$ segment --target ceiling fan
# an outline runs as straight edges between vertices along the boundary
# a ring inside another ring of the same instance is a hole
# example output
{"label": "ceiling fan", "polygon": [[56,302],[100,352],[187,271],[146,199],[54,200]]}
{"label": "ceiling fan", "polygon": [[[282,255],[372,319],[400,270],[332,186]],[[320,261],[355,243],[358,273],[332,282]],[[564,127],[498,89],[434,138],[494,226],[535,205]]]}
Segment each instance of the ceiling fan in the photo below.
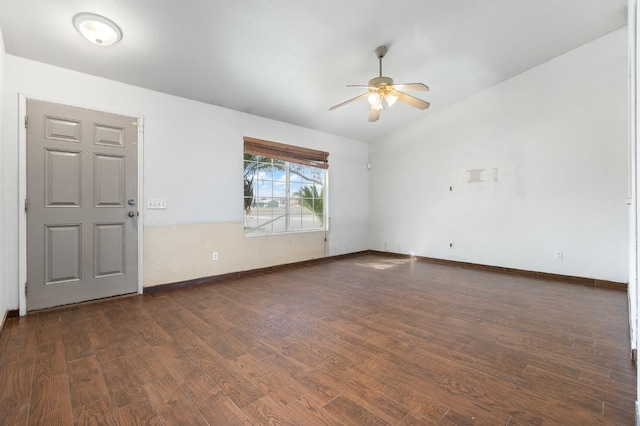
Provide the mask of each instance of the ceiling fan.
{"label": "ceiling fan", "polygon": [[374,122],[378,120],[380,115],[381,110],[385,107],[390,107],[397,101],[405,103],[419,109],[423,110],[429,107],[430,103],[405,93],[403,91],[429,91],[429,87],[422,83],[394,84],[391,78],[382,76],[382,61],[388,50],[386,46],[380,46],[374,50],[374,56],[378,58],[379,62],[379,76],[374,78],[369,81],[368,85],[349,85],[346,87],[358,87],[367,88],[368,92],[364,93],[330,108],[331,111],[357,100],[366,97],[370,105],[369,122]]}

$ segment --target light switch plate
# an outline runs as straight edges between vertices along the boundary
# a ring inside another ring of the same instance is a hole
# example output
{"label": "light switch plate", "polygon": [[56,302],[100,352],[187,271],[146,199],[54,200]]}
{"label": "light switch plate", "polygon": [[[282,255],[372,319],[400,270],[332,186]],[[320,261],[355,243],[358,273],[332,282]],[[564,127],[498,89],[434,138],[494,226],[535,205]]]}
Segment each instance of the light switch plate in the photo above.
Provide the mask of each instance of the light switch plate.
{"label": "light switch plate", "polygon": [[166,199],[147,199],[147,209],[165,209],[167,208],[167,204]]}

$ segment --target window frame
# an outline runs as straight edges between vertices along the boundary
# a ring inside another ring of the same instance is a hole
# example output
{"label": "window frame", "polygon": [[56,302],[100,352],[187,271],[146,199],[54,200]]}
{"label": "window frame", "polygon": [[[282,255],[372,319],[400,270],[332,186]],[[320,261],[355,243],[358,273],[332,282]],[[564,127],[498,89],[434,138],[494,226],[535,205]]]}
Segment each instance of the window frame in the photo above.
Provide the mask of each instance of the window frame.
{"label": "window frame", "polygon": [[[243,198],[244,210],[243,215],[244,235],[248,237],[311,232],[326,232],[328,228],[328,206],[327,202],[328,184],[328,152],[316,150],[248,137],[245,136],[243,161],[244,173],[244,193]],[[261,224],[257,222],[255,227],[247,227],[248,212],[253,208],[257,208],[259,213],[261,207],[256,205],[257,198],[253,178],[248,183],[247,166],[247,154],[255,158],[250,161],[255,161],[256,165],[251,175],[256,177],[256,170],[260,170],[259,163],[266,164],[271,163],[271,167],[264,167],[272,173],[278,169],[284,172],[285,197],[275,197],[273,191],[276,181],[273,175],[270,179],[272,191],[271,197],[263,197],[271,203],[277,198],[283,198],[285,211],[283,215],[274,218],[272,209],[272,220]],[[291,191],[292,175],[296,175],[301,179],[302,183],[306,181],[309,185],[300,185],[300,192],[305,187],[314,193],[310,199],[312,204],[317,200],[321,200],[323,210],[319,213],[304,204],[308,197],[295,197]],[[322,171],[322,184],[314,185],[313,180],[296,172],[292,164],[303,167],[308,166]],[[322,222],[319,226],[303,227],[304,216],[311,216],[314,225],[318,219]],[[299,199],[301,214],[292,216],[291,208],[295,199]],[[272,224],[284,217],[284,230],[275,231]],[[300,228],[291,227],[293,218],[300,218]],[[321,189],[321,197],[315,197],[319,185]],[[303,213],[303,209],[308,209],[312,213]],[[270,225],[270,230],[264,230],[265,225]],[[247,184],[251,190],[248,196]],[[275,162],[280,162],[279,166],[274,166]]]}

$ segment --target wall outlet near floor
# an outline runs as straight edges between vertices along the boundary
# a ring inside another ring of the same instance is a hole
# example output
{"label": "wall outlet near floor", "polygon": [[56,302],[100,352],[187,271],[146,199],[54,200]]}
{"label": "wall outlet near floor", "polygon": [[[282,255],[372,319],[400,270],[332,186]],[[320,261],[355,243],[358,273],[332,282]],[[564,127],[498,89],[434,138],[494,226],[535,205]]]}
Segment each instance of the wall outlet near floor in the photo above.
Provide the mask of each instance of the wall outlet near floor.
{"label": "wall outlet near floor", "polygon": [[561,251],[555,251],[555,260],[563,260],[563,252]]}
{"label": "wall outlet near floor", "polygon": [[454,242],[450,242],[449,244],[449,248],[452,249],[454,248]]}
{"label": "wall outlet near floor", "polygon": [[218,261],[219,259],[219,254],[217,251],[212,253],[212,260],[214,261]]}

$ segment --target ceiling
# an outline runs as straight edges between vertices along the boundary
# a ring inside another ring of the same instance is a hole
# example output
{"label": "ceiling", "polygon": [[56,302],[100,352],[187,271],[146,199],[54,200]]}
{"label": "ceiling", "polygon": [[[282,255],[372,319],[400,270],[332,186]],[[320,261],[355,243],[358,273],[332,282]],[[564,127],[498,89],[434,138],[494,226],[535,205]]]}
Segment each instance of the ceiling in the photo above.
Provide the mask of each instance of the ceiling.
{"label": "ceiling", "polygon": [[[397,0],[393,2],[378,0],[233,0],[65,0],[1,0],[0,23],[7,53],[113,80],[364,141],[372,141],[498,83],[627,24],[625,0]],[[432,91],[413,94],[432,103],[425,112],[400,103],[383,111],[379,122],[368,123],[368,103],[363,99],[330,112],[328,108],[361,93],[362,89],[345,87],[349,84],[365,84],[378,74],[378,63],[372,52],[381,44],[390,48],[383,62],[383,74],[400,83],[424,82]],[[119,25],[125,34],[121,42],[111,47],[93,45],[81,37],[72,25],[72,17],[78,12],[94,12],[110,18]]]}

